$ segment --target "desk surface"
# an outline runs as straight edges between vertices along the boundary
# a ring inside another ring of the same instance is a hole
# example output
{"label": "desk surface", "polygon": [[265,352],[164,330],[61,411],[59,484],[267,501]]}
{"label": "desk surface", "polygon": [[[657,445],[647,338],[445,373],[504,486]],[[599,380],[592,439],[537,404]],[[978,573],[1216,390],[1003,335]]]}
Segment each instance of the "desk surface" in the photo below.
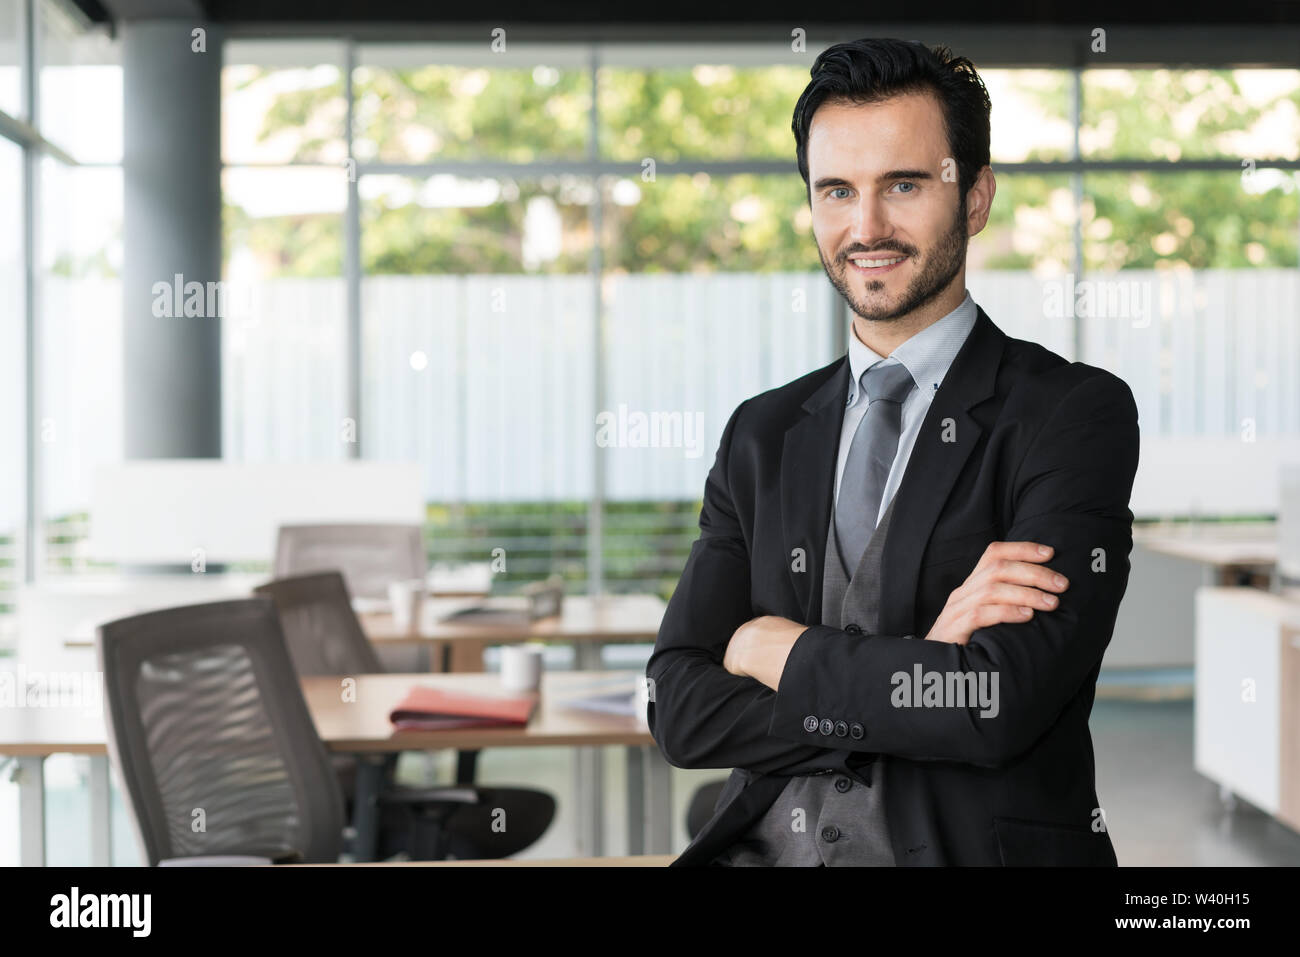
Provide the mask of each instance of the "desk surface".
{"label": "desk surface", "polygon": [[[478,595],[451,597],[442,595],[424,600],[418,632],[398,630],[389,612],[360,612],[357,617],[369,640],[386,644],[422,644],[426,642],[507,643],[546,640],[627,642],[628,641],[655,641],[667,604],[657,596],[649,594],[597,596],[565,596],[560,615],[539,620],[514,622],[464,621],[441,622],[437,620],[455,609],[485,601],[506,608],[523,605],[509,596],[491,599]],[[94,648],[93,628],[88,627],[64,640],[64,647],[70,649]]]}
{"label": "desk surface", "polygon": [[1162,554],[1216,566],[1267,566],[1276,564],[1278,557],[1277,525],[1254,523],[1209,523],[1192,526],[1139,526],[1134,529],[1134,542],[1144,548]]}
{"label": "desk surface", "polygon": [[[437,620],[455,609],[475,604],[476,600],[435,598],[424,601],[418,633],[397,630],[390,614],[379,612],[362,613],[357,616],[370,640],[387,644],[432,641],[459,641],[497,643],[543,640],[655,641],[666,607],[665,602],[654,594],[599,596],[568,596],[564,598],[560,615],[533,621],[481,621],[463,620],[446,622]],[[497,599],[489,603],[505,608],[523,607],[522,602]]]}
{"label": "desk surface", "polygon": [[[406,750],[469,749],[498,746],[653,745],[647,726],[635,716],[599,713],[565,706],[572,699],[626,689],[629,697],[633,694],[638,673],[630,671],[544,672],[539,705],[528,725],[521,728],[450,729],[435,731],[395,731],[388,719],[389,712],[415,684],[452,690],[503,694],[497,674],[396,674],[356,676],[355,701],[343,702],[341,677],[315,677],[302,680],[304,696],[320,737],[330,751],[388,753]],[[101,755],[107,752],[102,712],[77,707],[0,707],[0,755],[27,756],[66,753]]]}
{"label": "desk surface", "polygon": [[383,752],[445,748],[468,750],[495,746],[620,745],[653,744],[648,728],[633,715],[614,715],[574,708],[567,704],[574,699],[625,690],[630,699],[635,690],[637,671],[545,672],[538,707],[525,728],[477,728],[395,732],[387,717],[395,704],[416,684],[487,694],[504,694],[496,673],[409,675],[358,675],[354,702],[342,701],[341,677],[304,678],[303,691],[318,731],[330,750],[350,752]]}

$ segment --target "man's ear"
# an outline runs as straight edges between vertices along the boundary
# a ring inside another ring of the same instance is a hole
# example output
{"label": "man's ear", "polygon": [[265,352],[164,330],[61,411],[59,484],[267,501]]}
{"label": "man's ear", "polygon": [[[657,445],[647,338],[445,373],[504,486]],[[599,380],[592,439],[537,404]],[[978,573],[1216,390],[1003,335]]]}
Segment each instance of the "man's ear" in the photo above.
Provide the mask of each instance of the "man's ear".
{"label": "man's ear", "polygon": [[981,170],[975,183],[967,195],[967,221],[968,237],[980,233],[987,223],[996,189],[995,179],[991,166],[986,165]]}

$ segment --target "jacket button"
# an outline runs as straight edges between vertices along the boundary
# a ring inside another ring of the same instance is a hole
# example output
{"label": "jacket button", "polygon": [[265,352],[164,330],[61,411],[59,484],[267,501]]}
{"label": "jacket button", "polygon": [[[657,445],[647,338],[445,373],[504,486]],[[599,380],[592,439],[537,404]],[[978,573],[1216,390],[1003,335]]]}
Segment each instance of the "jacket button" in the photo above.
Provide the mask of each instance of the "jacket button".
{"label": "jacket button", "polygon": [[835,725],[829,718],[824,718],[820,724],[820,733],[826,736],[833,734]]}
{"label": "jacket button", "polygon": [[849,623],[844,629],[846,633],[858,635],[862,633],[861,627],[855,623]]}
{"label": "jacket button", "polygon": [[860,740],[864,737],[865,731],[864,727],[859,723],[854,722],[850,727],[849,732],[851,737],[856,740]]}
{"label": "jacket button", "polygon": [[832,825],[822,829],[821,834],[822,839],[828,843],[832,843],[838,840],[840,836],[840,831],[836,826]]}
{"label": "jacket button", "polygon": [[849,731],[849,728],[847,723],[843,721],[839,721],[835,723],[834,731],[836,736],[843,737],[847,735]]}
{"label": "jacket button", "polygon": [[803,723],[804,731],[811,733],[818,731],[819,723],[817,716],[810,715],[805,717]]}
{"label": "jacket button", "polygon": [[836,778],[835,784],[836,790],[842,793],[849,791],[852,787],[852,783],[851,780],[845,777]]}

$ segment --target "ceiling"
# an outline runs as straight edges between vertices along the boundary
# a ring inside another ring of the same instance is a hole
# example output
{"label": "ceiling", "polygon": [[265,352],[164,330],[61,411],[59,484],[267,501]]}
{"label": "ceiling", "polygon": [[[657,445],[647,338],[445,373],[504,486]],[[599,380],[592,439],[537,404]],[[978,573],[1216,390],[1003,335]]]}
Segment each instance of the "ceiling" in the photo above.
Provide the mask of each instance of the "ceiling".
{"label": "ceiling", "polygon": [[[785,35],[794,27],[808,25],[845,29],[870,26],[874,22],[906,23],[897,16],[846,16],[847,4],[808,0],[794,5],[788,0],[758,0],[729,4],[703,4],[695,0],[655,0],[651,3],[612,3],[607,0],[496,0],[483,4],[400,0],[98,0],[72,0],[97,22],[163,17],[199,17],[218,24],[375,24],[394,23],[461,24],[539,24],[588,28],[621,24],[665,27],[709,24],[748,36],[754,26],[780,28]],[[1028,25],[1074,24],[1107,27],[1119,24],[1176,24],[1186,27],[1213,24],[1257,25],[1300,24],[1300,0],[1282,0],[1217,3],[1140,4],[1131,0],[1091,0],[1086,4],[1062,4],[1057,0],[1003,0],[978,4],[964,0],[926,0],[923,19],[913,24]]]}

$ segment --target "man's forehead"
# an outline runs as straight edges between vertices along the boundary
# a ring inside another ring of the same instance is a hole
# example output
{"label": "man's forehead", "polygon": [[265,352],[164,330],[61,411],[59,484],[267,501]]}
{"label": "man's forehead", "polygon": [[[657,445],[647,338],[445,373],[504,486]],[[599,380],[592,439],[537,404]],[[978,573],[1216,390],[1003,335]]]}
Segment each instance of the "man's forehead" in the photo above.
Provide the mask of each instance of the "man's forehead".
{"label": "man's forehead", "polygon": [[933,150],[946,151],[946,139],[941,108],[932,96],[917,92],[867,104],[856,104],[846,101],[829,101],[816,109],[810,126],[808,148],[810,164],[816,153],[837,161],[852,159],[860,161],[888,155],[891,161],[911,155],[918,160],[927,159]]}

